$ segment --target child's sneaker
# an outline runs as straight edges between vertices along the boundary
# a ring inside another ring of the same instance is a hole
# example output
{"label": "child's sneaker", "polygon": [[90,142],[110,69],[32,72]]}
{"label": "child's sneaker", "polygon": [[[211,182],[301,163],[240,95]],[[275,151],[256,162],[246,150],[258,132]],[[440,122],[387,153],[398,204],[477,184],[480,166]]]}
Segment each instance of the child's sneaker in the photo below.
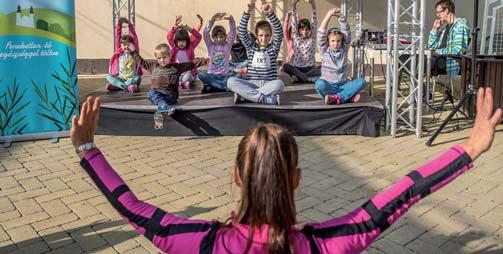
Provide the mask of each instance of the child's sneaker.
{"label": "child's sneaker", "polygon": [[203,84],[201,91],[202,94],[210,93],[212,91],[211,87],[205,84]]}
{"label": "child's sneaker", "polygon": [[360,93],[358,93],[354,95],[350,100],[352,103],[356,103],[360,101],[361,96]]}
{"label": "child's sneaker", "polygon": [[117,91],[121,90],[121,89],[117,87],[112,85],[111,83],[107,83],[105,87],[107,91]]}
{"label": "child's sneaker", "polygon": [[330,104],[341,104],[342,102],[341,98],[338,94],[335,94],[331,95],[326,95],[325,98],[325,104],[329,105]]}
{"label": "child's sneaker", "polygon": [[306,81],[308,82],[306,83],[314,83],[320,78],[318,77],[308,77]]}
{"label": "child's sneaker", "polygon": [[136,84],[132,84],[127,87],[127,91],[132,94],[134,93],[138,93],[139,92],[138,85]]}
{"label": "child's sneaker", "polygon": [[164,115],[160,111],[156,111],[154,114],[154,124],[155,130],[159,130],[163,128],[164,122]]}
{"label": "child's sneaker", "polygon": [[259,100],[259,103],[269,105],[280,105],[280,100],[279,95],[262,95]]}
{"label": "child's sneaker", "polygon": [[246,101],[246,99],[245,99],[238,94],[236,93],[234,93],[234,104],[236,104],[245,103]]}
{"label": "child's sneaker", "polygon": [[162,102],[158,104],[158,112],[159,112],[166,115],[171,116],[175,111],[175,106],[173,105],[168,105],[167,103],[163,102]]}
{"label": "child's sneaker", "polygon": [[174,114],[176,109],[175,110],[175,106],[172,105],[171,104],[166,112],[167,115],[170,116]]}

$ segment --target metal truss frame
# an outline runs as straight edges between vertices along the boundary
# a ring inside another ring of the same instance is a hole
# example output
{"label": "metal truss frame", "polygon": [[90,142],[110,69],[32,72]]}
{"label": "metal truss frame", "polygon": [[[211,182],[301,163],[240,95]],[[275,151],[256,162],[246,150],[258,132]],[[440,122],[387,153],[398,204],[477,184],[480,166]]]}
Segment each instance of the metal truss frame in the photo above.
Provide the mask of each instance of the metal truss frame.
{"label": "metal truss frame", "polygon": [[362,45],[361,40],[362,35],[363,31],[362,23],[363,11],[363,4],[364,0],[354,0],[350,1],[346,0],[341,0],[341,11],[348,19],[351,28],[352,38],[351,43],[353,47],[352,68],[352,75],[353,79],[358,78],[364,78],[364,45]]}
{"label": "metal truss frame", "polygon": [[[129,19],[134,25],[135,23],[135,0],[113,0],[112,15],[113,19],[112,22],[112,31],[114,31],[115,27],[115,25],[120,17],[125,17]],[[115,44],[115,33],[113,33],[114,39],[114,43]],[[114,51],[115,49],[116,44],[114,47]]]}
{"label": "metal truss frame", "polygon": [[[388,0],[387,37],[387,60],[385,104],[386,112],[386,130],[389,130],[392,137],[395,137],[398,131],[406,130],[415,132],[417,138],[420,138],[422,133],[423,91],[424,66],[425,48],[424,36],[425,30],[425,0]],[[408,90],[401,87],[400,76],[403,72],[409,77],[408,84]],[[407,40],[411,44],[406,44],[401,40]],[[403,62],[399,59],[408,59]]]}

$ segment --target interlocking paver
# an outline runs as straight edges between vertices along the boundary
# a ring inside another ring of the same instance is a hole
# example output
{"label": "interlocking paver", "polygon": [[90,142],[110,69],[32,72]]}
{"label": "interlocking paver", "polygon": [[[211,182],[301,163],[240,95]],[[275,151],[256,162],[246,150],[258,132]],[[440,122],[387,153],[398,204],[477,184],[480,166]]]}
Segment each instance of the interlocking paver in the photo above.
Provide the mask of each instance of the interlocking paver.
{"label": "interlocking paver", "polygon": [[84,251],[90,251],[107,245],[107,242],[100,236],[90,227],[86,227],[72,232],[71,235],[72,237],[77,243]]}
{"label": "interlocking paver", "polygon": [[47,229],[41,230],[38,232],[40,235],[49,246],[52,249],[56,249],[65,246],[69,245],[75,242],[71,237],[69,233],[68,233],[59,226],[58,226]]}
{"label": "interlocking paver", "polygon": [[10,229],[21,226],[26,225],[32,225],[40,221],[44,221],[49,218],[48,214],[44,212],[38,212],[36,213],[24,216],[17,218],[14,220],[12,219],[0,222],[3,228],[9,232]]}
{"label": "interlocking paver", "polygon": [[78,217],[83,218],[89,217],[101,213],[95,207],[91,206],[88,202],[84,200],[85,201],[81,201],[70,204],[68,206],[72,212],[76,214]]}
{"label": "interlocking paver", "polygon": [[43,188],[44,186],[40,181],[39,179],[35,177],[30,177],[32,178],[22,179],[24,180],[19,180],[19,184],[27,191],[32,190]]}
{"label": "interlocking paver", "polygon": [[77,253],[83,253],[83,251],[77,243],[73,243],[69,245],[59,248],[51,250],[53,251],[47,252],[47,254],[58,254]]}
{"label": "interlocking paver", "polygon": [[10,200],[6,197],[0,197],[0,213],[4,213],[15,209],[15,208]]}
{"label": "interlocking paver", "polygon": [[22,199],[22,200],[15,202],[14,205],[19,212],[24,216],[38,212],[42,211],[42,209],[39,204],[32,199]]}
{"label": "interlocking paver", "polygon": [[67,213],[69,214],[65,214],[53,217],[36,222],[32,224],[33,226],[36,230],[40,230],[47,229],[52,227],[57,226],[70,222],[74,221],[78,219],[78,216],[72,213]]}
{"label": "interlocking paver", "polygon": [[12,170],[16,169],[23,168],[23,165],[17,160],[2,160],[0,163],[8,170]]}
{"label": "interlocking paver", "polygon": [[40,240],[36,231],[29,225],[25,225],[23,226],[17,227],[9,230],[8,232],[11,239],[15,242],[21,247],[40,241]]}
{"label": "interlocking paver", "polygon": [[46,243],[42,241],[39,241],[32,244],[26,246],[20,247],[20,248],[10,252],[7,252],[7,254],[25,254],[29,253],[32,254],[43,253],[49,249]]}
{"label": "interlocking paver", "polygon": [[73,220],[73,221],[63,224],[61,226],[65,231],[70,232],[77,230],[80,228],[95,224],[97,223],[101,223],[108,220],[105,216],[101,214],[98,214],[93,216],[82,219]]}
{"label": "interlocking paver", "polygon": [[3,242],[9,240],[10,238],[2,227],[0,227],[0,242]]}

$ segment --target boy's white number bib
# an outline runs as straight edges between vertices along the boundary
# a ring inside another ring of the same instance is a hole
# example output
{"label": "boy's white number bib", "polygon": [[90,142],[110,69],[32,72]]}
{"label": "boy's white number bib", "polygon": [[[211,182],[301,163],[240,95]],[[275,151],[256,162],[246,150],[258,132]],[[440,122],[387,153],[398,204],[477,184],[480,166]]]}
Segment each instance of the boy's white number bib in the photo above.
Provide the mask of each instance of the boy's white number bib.
{"label": "boy's white number bib", "polygon": [[270,58],[266,51],[256,51],[254,54],[253,60],[252,62],[252,66],[258,68],[270,68],[271,66],[270,62]]}

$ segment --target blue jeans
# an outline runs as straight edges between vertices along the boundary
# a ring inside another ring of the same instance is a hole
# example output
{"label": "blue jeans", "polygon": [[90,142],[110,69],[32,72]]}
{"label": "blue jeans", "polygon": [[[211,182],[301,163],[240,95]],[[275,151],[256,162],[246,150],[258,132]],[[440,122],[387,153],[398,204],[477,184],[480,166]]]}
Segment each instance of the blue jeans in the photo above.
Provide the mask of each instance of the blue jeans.
{"label": "blue jeans", "polygon": [[365,79],[361,78],[362,79],[356,79],[351,81],[347,81],[342,83],[332,83],[327,81],[323,79],[318,79],[315,84],[315,88],[319,96],[323,99],[326,95],[330,95],[337,94],[341,97],[342,103],[344,103],[348,101],[355,95],[364,88],[365,84]]}
{"label": "blue jeans", "polygon": [[209,86],[214,89],[221,91],[227,91],[227,80],[228,80],[230,76],[226,75],[211,74],[206,72],[207,71],[200,71],[198,74],[199,79],[203,82],[203,85],[205,85]]}
{"label": "blue jeans", "polygon": [[176,104],[177,100],[177,96],[173,94],[169,93],[165,94],[151,89],[148,93],[148,99],[153,103],[151,104],[157,105],[158,109],[159,110],[163,104],[167,104],[168,106],[172,106]]}
{"label": "blue jeans", "polygon": [[233,92],[239,95],[249,101],[255,102],[259,102],[260,97],[263,95],[267,96],[270,95],[276,95],[281,93],[284,87],[283,81],[279,79],[269,81],[261,80],[247,80],[235,77],[230,77],[228,81],[228,89]]}
{"label": "blue jeans", "polygon": [[141,77],[137,75],[133,76],[133,77],[126,80],[123,79],[116,76],[112,76],[111,74],[107,74],[106,79],[110,84],[123,90],[126,90],[128,86],[132,84],[136,84],[139,86],[141,82]]}

